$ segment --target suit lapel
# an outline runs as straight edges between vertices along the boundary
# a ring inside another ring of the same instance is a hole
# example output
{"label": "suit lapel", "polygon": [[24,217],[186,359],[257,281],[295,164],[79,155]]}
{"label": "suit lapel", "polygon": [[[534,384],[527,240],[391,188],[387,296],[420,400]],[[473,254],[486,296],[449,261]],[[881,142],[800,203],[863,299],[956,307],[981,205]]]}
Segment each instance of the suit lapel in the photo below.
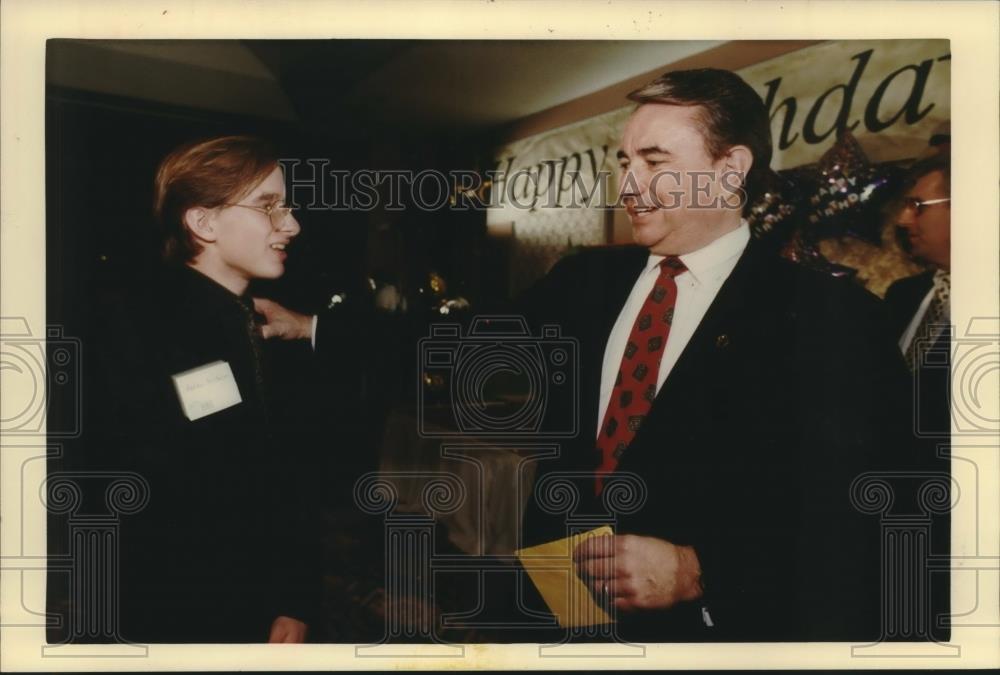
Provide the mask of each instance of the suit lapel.
{"label": "suit lapel", "polygon": [[[669,415],[680,418],[687,418],[684,407],[692,404],[692,394],[710,380],[732,350],[739,348],[761,325],[760,306],[754,299],[757,293],[767,293],[763,273],[766,268],[765,252],[751,241],[732,272],[720,289],[657,395],[648,415],[649,419]],[[654,425],[645,423],[627,453],[645,447],[643,431]]]}
{"label": "suit lapel", "polygon": [[906,278],[896,282],[886,297],[887,312],[896,338],[901,337],[908,327],[924,298],[933,286],[933,270],[912,277]]}

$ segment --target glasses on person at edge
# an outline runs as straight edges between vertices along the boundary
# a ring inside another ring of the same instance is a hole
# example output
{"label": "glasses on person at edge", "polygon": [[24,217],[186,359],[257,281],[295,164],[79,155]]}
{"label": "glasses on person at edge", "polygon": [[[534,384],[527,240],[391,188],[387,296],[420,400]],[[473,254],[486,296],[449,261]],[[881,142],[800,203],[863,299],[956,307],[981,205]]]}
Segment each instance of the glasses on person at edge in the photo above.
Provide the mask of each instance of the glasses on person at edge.
{"label": "glasses on person at edge", "polygon": [[263,207],[236,203],[224,203],[223,206],[236,206],[251,209],[263,213],[268,216],[272,229],[279,230],[285,222],[285,220],[293,211],[292,207],[279,204],[271,204]]}
{"label": "glasses on person at edge", "polygon": [[913,209],[917,215],[922,214],[928,206],[948,202],[950,202],[950,198],[943,198],[927,200],[922,200],[910,197],[912,198],[905,198],[901,200],[902,210],[908,210]]}

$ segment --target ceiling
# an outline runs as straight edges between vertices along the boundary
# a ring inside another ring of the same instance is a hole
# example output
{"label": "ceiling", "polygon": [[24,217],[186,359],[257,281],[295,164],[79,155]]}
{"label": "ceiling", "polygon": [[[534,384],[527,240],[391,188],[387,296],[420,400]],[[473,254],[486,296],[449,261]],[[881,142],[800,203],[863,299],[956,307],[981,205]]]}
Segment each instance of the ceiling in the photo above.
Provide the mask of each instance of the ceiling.
{"label": "ceiling", "polygon": [[261,117],[313,126],[328,126],[344,118],[364,116],[366,123],[480,129],[506,124],[719,45],[718,41],[609,41],[263,40],[202,41],[188,40],[50,40],[47,55],[48,82],[60,87],[202,110]]}

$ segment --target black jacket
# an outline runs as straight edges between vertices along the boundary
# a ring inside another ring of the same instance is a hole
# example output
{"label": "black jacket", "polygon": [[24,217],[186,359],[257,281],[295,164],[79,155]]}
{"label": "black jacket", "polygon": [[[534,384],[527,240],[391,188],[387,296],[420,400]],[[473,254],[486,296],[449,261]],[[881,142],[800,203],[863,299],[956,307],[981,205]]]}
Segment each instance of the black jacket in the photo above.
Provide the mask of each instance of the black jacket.
{"label": "black jacket", "polygon": [[[661,612],[643,612],[619,617],[622,638],[653,641],[708,640],[766,641],[874,639],[879,636],[879,522],[851,506],[851,481],[865,471],[897,468],[910,450],[907,374],[876,299],[851,283],[822,276],[769,254],[752,241],[715,299],[658,394],[646,419],[616,469],[642,480],[640,504],[616,513],[616,532],[652,536],[695,548],[702,567],[705,598]],[[607,514],[606,505],[594,499],[591,473],[599,463],[594,441],[603,353],[612,327],[649,253],[638,246],[587,251],[563,260],[525,296],[521,305],[536,327],[551,322],[579,341],[580,434],[564,444],[559,459],[541,462],[525,521],[526,545],[567,535],[566,514],[553,515],[540,486],[552,485],[552,472],[584,473],[577,481],[581,501],[572,514]],[[700,608],[708,609],[714,627],[706,628]]]}
{"label": "black jacket", "polygon": [[[951,412],[952,408],[951,387],[952,346],[953,328],[949,324],[924,354],[912,375],[913,424],[919,443],[920,470],[946,476],[950,476]],[[897,340],[902,337],[927,294],[933,286],[933,270],[897,280],[887,290],[885,301],[893,336]],[[930,617],[948,616],[950,605],[950,570],[944,567],[931,575]],[[934,556],[946,556],[950,554],[950,509],[942,513],[932,514],[932,534],[928,549]],[[934,620],[930,625],[936,640],[947,640],[950,636],[950,624]]]}
{"label": "black jacket", "polygon": [[[313,624],[321,594],[316,518],[316,453],[309,432],[315,404],[302,394],[309,371],[309,344],[273,342],[260,344],[258,361],[248,327],[247,298],[239,298],[195,270],[181,267],[166,270],[156,287],[135,292],[132,298],[110,308],[99,322],[106,329],[90,344],[84,395],[92,402],[85,437],[86,465],[137,472],[149,483],[151,501],[139,514],[124,517],[121,526],[121,628],[125,639],[147,642],[265,642],[272,620],[283,614]],[[243,402],[192,422],[183,415],[171,375],[219,360],[229,363]]]}
{"label": "black jacket", "polygon": [[[559,443],[558,456],[537,461],[520,540],[522,547],[553,540],[613,519],[615,532],[657,537],[695,548],[703,572],[704,598],[669,609],[618,615],[618,638],[637,641],[874,641],[881,637],[882,528],[878,517],[855,508],[866,496],[851,492],[855,479],[869,471],[905,473],[924,468],[915,450],[911,430],[909,377],[879,300],[851,282],[821,275],[779,258],[752,241],[717,295],[658,394],[649,413],[616,470],[633,482],[605,484],[609,505],[594,497],[593,473],[600,462],[595,443],[603,353],[612,328],[649,254],[636,246],[591,249],[565,258],[506,311],[522,315],[537,338],[546,326],[558,327],[547,339],[573,346],[579,365],[560,386],[545,386],[541,433],[572,430],[567,438],[520,438],[518,443]],[[523,628],[531,611],[546,609],[530,584],[517,587],[504,574],[486,575],[486,612],[497,605],[498,641],[551,641],[561,639],[559,630]],[[341,307],[339,319],[328,321],[321,351],[357,329],[359,315]],[[707,628],[703,608],[714,625]]]}
{"label": "black jacket", "polygon": [[[952,332],[949,326],[938,338],[926,353],[913,373],[916,398],[916,428],[923,437],[947,437],[950,433],[950,349]],[[913,276],[899,279],[888,288],[885,299],[893,333],[897,340],[903,335],[933,284],[934,271],[929,271]]]}

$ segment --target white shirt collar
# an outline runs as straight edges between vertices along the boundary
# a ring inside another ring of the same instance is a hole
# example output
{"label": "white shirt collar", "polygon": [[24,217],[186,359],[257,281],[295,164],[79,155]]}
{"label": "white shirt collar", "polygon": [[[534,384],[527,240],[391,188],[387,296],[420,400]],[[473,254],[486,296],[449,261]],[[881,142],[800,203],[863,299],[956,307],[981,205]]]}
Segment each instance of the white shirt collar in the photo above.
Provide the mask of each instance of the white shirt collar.
{"label": "white shirt collar", "polygon": [[[750,238],[749,224],[745,219],[741,219],[739,227],[714,240],[705,246],[695,251],[679,256],[689,272],[697,283],[703,283],[709,279],[716,270],[725,263],[742,254]],[[645,269],[647,273],[657,266],[666,256],[650,254]]]}
{"label": "white shirt collar", "polygon": [[946,286],[950,286],[950,274],[948,271],[941,268],[937,268],[934,273],[932,281],[935,287],[943,285]]}

